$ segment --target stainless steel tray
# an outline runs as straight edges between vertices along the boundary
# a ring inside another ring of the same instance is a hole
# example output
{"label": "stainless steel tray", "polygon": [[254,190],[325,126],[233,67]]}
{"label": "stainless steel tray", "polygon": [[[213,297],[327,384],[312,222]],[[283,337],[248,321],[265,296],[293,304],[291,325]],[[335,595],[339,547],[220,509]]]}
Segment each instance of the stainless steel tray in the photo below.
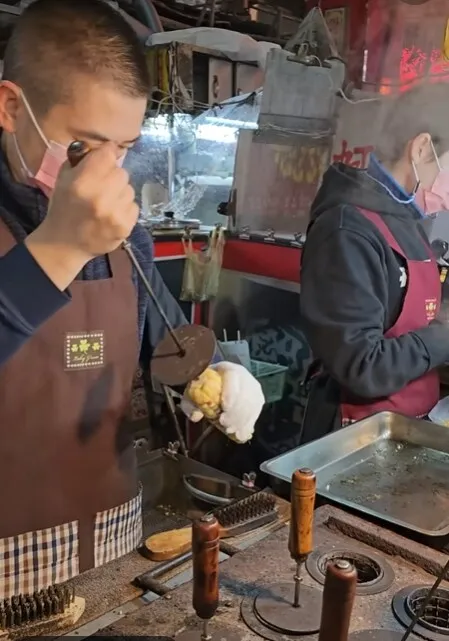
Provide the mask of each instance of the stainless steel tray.
{"label": "stainless steel tray", "polygon": [[312,468],[317,475],[317,491],[319,495],[336,503],[428,536],[443,536],[449,534],[449,428],[426,421],[414,419],[390,412],[384,412],[370,417],[323,438],[265,462],[261,466],[261,471],[290,483],[292,472],[301,467]]}

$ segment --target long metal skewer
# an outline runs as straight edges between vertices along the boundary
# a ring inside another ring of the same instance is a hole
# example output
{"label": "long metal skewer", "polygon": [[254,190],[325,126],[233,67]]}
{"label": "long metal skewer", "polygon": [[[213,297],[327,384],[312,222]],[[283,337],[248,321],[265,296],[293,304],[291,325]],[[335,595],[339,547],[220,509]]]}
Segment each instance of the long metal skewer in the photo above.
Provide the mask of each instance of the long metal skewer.
{"label": "long metal skewer", "polygon": [[185,356],[185,351],[174,330],[170,322],[154,292],[139,262],[129,241],[127,240],[123,242],[122,247],[127,253],[147,292],[151,298],[164,322],[166,327],[178,349],[181,356]]}
{"label": "long metal skewer", "polygon": [[209,633],[209,620],[204,620],[203,622],[201,636],[201,641],[208,641],[211,639],[211,635]]}
{"label": "long metal skewer", "polygon": [[300,605],[300,590],[302,582],[303,561],[299,561],[296,566],[296,572],[294,576],[294,599],[293,606],[297,609]]}

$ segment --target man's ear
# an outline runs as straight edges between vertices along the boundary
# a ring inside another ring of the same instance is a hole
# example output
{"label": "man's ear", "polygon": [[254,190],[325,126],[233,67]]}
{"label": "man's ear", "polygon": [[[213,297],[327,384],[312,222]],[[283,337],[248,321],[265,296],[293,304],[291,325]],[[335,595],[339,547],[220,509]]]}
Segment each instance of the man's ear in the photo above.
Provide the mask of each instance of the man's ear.
{"label": "man's ear", "polygon": [[431,138],[430,134],[426,133],[422,133],[417,136],[411,141],[410,146],[410,151],[411,159],[415,164],[417,166],[423,163],[433,159],[431,143]]}
{"label": "man's ear", "polygon": [[6,81],[0,81],[0,128],[9,133],[14,133],[16,130],[16,122],[18,113],[22,106],[20,98],[20,88],[12,82],[4,80]]}

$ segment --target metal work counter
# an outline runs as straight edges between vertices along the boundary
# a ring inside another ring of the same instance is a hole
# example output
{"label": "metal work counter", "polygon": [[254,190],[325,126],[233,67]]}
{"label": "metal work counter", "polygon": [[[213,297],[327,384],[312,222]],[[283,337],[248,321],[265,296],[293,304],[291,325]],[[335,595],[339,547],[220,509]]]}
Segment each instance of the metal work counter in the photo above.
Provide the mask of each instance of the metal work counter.
{"label": "metal work counter", "polygon": [[[152,570],[161,571],[163,564],[151,561],[136,551],[108,564],[89,571],[71,580],[70,584],[74,589],[77,596],[85,599],[85,610],[75,628],[66,631],[66,636],[74,636],[75,632],[78,640],[94,634],[98,630],[123,617],[125,613],[133,612],[140,609],[152,601],[159,598],[157,594],[145,592],[134,584],[136,577]],[[159,532],[189,525],[191,518],[197,518],[203,513],[184,487],[182,480],[184,474],[189,473],[207,474],[219,478],[236,481],[230,476],[196,461],[166,450],[147,451],[144,445],[137,449],[139,464],[139,477],[143,485],[143,505],[144,537]],[[288,518],[289,510],[288,504],[280,499],[282,510],[281,522],[272,523],[244,536],[227,539],[220,556],[221,562],[229,558],[229,545],[233,551],[250,547],[279,527]],[[157,580],[168,588],[174,588],[191,579],[191,561],[189,560],[176,568],[160,575]]]}
{"label": "metal work counter", "polygon": [[[315,528],[315,552],[310,559],[309,571],[320,577],[320,559],[334,558],[344,551],[345,558],[354,556],[360,579],[352,620],[351,630],[379,627],[400,631],[404,629],[393,616],[391,605],[392,598],[401,589],[411,584],[429,585],[446,560],[444,555],[326,505],[316,511]],[[240,618],[241,600],[257,591],[257,587],[274,581],[291,581],[293,586],[294,565],[289,557],[287,548],[288,528],[284,526],[272,535],[220,564],[220,580],[221,588],[219,613],[214,621],[224,627],[240,633],[243,641],[259,641],[261,637],[251,632]],[[191,605],[191,584],[187,583],[165,596],[127,615],[97,632],[94,636],[112,636],[116,637],[143,636],[150,638],[172,637],[186,627],[195,627],[197,623]],[[116,566],[117,582],[121,583],[138,571],[133,559],[128,557],[120,569]],[[303,579],[306,585],[320,585],[306,572]],[[82,580],[86,589],[89,582],[87,574]],[[95,589],[93,582],[88,589],[91,594]],[[289,639],[278,634],[279,641]],[[105,573],[111,575],[111,569],[104,569]],[[316,640],[317,636],[308,636],[309,640]],[[368,568],[367,576],[363,572]]]}

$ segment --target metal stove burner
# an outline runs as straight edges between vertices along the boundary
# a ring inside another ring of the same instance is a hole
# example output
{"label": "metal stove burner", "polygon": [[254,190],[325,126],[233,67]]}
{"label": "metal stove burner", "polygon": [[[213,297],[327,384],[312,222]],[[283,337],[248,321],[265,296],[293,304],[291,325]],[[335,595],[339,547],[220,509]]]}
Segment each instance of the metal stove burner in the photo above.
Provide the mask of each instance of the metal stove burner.
{"label": "metal stove burner", "polygon": [[387,630],[378,629],[376,630],[365,630],[359,631],[350,635],[349,641],[402,641],[403,633]]}
{"label": "metal stove burner", "polygon": [[[421,619],[423,626],[440,633],[449,634],[449,591],[444,589],[439,589],[435,594],[426,608],[424,614]],[[427,589],[420,589],[409,595],[406,601],[406,607],[412,617],[418,612],[423,603],[428,591]]]}
{"label": "metal stove burner", "polygon": [[369,595],[378,594],[389,589],[394,581],[394,572],[389,563],[379,556],[371,553],[368,555],[353,549],[334,549],[330,550],[321,548],[314,551],[308,558],[306,564],[306,568],[312,578],[324,585],[326,570],[328,563],[343,560],[350,562],[357,569],[358,579],[356,594],[361,595]]}
{"label": "metal stove burner", "polygon": [[[413,633],[429,641],[447,641],[449,634],[449,590],[444,588],[438,588],[431,599],[425,610],[424,614],[416,625]],[[399,622],[407,628],[418,611],[427,595],[429,591],[430,586],[410,586],[397,593],[393,599],[392,606],[395,615]]]}
{"label": "metal stove burner", "polygon": [[315,589],[302,585],[300,593],[300,607],[293,607],[292,603],[294,586],[288,583],[270,586],[257,595],[254,604],[254,610],[257,617],[263,624],[278,632],[294,634],[310,634],[318,631],[320,626],[320,620],[322,593]]}
{"label": "metal stove burner", "polygon": [[301,585],[300,594],[300,607],[296,608],[292,605],[294,586],[292,582],[265,586],[256,596],[247,597],[242,601],[241,608],[242,619],[251,630],[268,641],[285,641],[291,639],[297,639],[299,635],[310,635],[319,631],[322,605],[322,592],[306,585]]}

